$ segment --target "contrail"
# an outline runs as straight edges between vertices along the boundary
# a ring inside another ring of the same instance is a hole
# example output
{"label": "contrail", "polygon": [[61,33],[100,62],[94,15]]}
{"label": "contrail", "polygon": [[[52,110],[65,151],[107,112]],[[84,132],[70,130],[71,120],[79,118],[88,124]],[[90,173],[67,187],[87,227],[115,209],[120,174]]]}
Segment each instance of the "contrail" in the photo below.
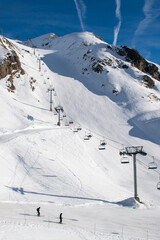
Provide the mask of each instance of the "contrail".
{"label": "contrail", "polygon": [[113,45],[116,45],[117,44],[117,40],[119,32],[121,25],[121,18],[120,7],[121,3],[120,0],[116,0],[116,16],[119,20],[119,21],[118,25],[114,28],[114,38]]}
{"label": "contrail", "polygon": [[146,29],[148,25],[154,21],[160,14],[160,12],[157,10],[152,8],[153,4],[154,4],[155,0],[145,0],[145,3],[143,8],[143,12],[145,16],[145,17],[139,24],[134,34],[134,36],[132,40],[132,47],[134,47],[135,48],[137,37],[143,34],[143,33]]}
{"label": "contrail", "polygon": [[78,16],[80,23],[82,31],[84,31],[83,17],[85,13],[86,7],[82,0],[80,0],[79,5],[77,0],[74,0],[78,15]]}

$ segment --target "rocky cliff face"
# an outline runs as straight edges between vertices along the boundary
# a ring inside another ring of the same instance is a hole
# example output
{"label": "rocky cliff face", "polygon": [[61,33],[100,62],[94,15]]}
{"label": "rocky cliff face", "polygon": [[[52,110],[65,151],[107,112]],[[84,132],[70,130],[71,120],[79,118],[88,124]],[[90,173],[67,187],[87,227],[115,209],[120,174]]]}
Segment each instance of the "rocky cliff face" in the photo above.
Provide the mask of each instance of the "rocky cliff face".
{"label": "rocky cliff face", "polygon": [[[0,42],[1,46],[8,50],[7,53],[4,57],[4,58],[0,66],[0,80],[8,76],[7,83],[8,92],[9,91],[14,92],[15,88],[14,83],[14,77],[16,74],[16,77],[20,77],[20,74],[24,75],[25,72],[24,71],[21,66],[21,64],[18,56],[15,50],[10,50],[13,49],[13,45],[6,39],[1,39]],[[8,49],[7,48],[8,45]]]}
{"label": "rocky cliff face", "polygon": [[0,80],[5,77],[9,74],[13,76],[14,75],[18,72],[23,75],[24,74],[24,70],[22,69],[21,64],[19,60],[19,58],[14,50],[13,50],[9,52],[8,52],[0,67]]}
{"label": "rocky cliff face", "polygon": [[160,73],[157,66],[154,64],[149,62],[142,57],[137,50],[130,48],[126,46],[122,46],[121,48],[117,48],[116,50],[117,52],[120,56],[124,56],[126,61],[130,62],[134,65],[133,66],[137,68],[143,72],[150,75],[152,77],[159,81],[160,81]]}

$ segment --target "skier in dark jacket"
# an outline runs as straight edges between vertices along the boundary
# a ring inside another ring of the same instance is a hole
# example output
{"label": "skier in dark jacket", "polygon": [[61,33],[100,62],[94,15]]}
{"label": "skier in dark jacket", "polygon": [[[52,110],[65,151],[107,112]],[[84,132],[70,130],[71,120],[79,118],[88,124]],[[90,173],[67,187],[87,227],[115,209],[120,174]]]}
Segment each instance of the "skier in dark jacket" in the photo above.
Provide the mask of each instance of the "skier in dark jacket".
{"label": "skier in dark jacket", "polygon": [[62,213],[61,212],[59,217],[60,221],[59,223],[62,223]]}
{"label": "skier in dark jacket", "polygon": [[40,207],[39,207],[35,210],[37,210],[37,216],[40,216]]}

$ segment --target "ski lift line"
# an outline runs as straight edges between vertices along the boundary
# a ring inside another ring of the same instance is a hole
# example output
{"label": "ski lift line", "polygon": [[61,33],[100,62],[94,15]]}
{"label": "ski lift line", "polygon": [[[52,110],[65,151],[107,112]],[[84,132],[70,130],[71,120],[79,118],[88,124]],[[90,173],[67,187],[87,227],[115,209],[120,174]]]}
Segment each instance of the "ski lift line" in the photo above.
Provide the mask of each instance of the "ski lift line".
{"label": "ski lift line", "polygon": [[[107,137],[103,135],[103,136],[100,134],[96,132],[92,131],[91,130],[92,133],[97,135],[96,137],[94,134],[94,137],[99,140],[99,138],[97,136],[98,136],[102,138],[106,139],[120,145],[124,148],[125,144],[122,143]],[[110,145],[107,141],[107,145],[109,145],[114,148],[118,150],[119,150],[119,148],[114,146],[111,144]],[[86,131],[90,131],[90,129],[84,128],[82,126],[82,128],[86,133]],[[80,125],[80,123],[74,120],[73,121],[79,125]],[[153,156],[147,153],[150,157],[154,157]],[[156,160],[159,160],[155,158],[153,158]],[[133,146],[131,144],[128,145]],[[154,171],[156,170],[154,169],[153,169]],[[157,171],[156,171],[157,173],[159,172]],[[69,117],[71,118],[70,115]]]}
{"label": "ski lift line", "polygon": [[[119,142],[110,138],[103,135],[103,136],[100,134],[94,131],[91,132],[93,133],[100,137],[108,140],[120,145],[124,148],[124,144],[125,146],[126,144]],[[72,119],[73,119],[74,122],[80,125],[80,123],[76,121],[68,115],[67,116]],[[108,144],[108,142],[106,143],[116,149],[120,149],[119,148],[114,146],[110,144]],[[86,130],[90,131],[90,129],[84,128],[84,132]],[[58,96],[57,97],[57,98],[60,104],[60,102]],[[99,138],[95,136],[93,137],[97,138],[99,141]],[[131,146],[133,145],[129,144],[127,145]],[[150,155],[147,153],[150,157],[152,155]]]}
{"label": "ski lift line", "polygon": [[[90,131],[95,134],[94,135],[95,139],[96,137],[99,141],[99,138],[95,136],[96,135],[102,138],[109,140],[118,144],[122,146],[124,146],[124,144],[112,139],[105,136],[103,136],[100,134],[90,130],[91,129],[84,128],[84,132],[86,129],[86,131]],[[76,121],[67,114],[68,117],[72,119],[73,119],[74,122],[80,125],[80,123]],[[58,96],[57,97],[59,103],[60,105],[60,102]],[[117,148],[115,147],[116,149],[120,149],[117,147]],[[113,148],[113,145],[112,146]]]}
{"label": "ski lift line", "polygon": [[[96,133],[96,132],[86,128],[84,128],[84,131],[90,131],[94,134],[96,134],[94,135],[95,138],[99,140],[99,138],[99,137],[103,138],[104,138],[104,141],[106,139],[116,143],[122,146],[123,146],[125,145],[112,139],[100,134]],[[73,119],[74,122],[80,125],[80,123],[74,120]],[[118,147],[115,149],[120,149]],[[98,135],[96,136],[95,135]],[[97,136],[100,136],[98,137]]]}
{"label": "ski lift line", "polygon": [[[93,134],[95,133],[96,135],[103,138],[113,142],[120,145],[124,148],[124,146],[127,144],[122,143],[107,137],[103,135],[103,136],[100,134],[94,131],[91,131]],[[114,146],[111,144],[110,145],[107,141],[107,145],[109,145],[114,148],[118,150],[119,150],[119,148]],[[154,159],[160,161],[160,160],[149,154],[147,152],[147,155],[153,158],[154,157]],[[84,131],[88,131],[86,130],[90,131],[90,130],[91,129],[84,128],[82,127]],[[80,123],[74,120],[74,122],[80,125]],[[94,135],[94,137],[99,140],[99,138]],[[132,146],[130,143],[129,146]],[[153,170],[155,170],[154,168]]]}

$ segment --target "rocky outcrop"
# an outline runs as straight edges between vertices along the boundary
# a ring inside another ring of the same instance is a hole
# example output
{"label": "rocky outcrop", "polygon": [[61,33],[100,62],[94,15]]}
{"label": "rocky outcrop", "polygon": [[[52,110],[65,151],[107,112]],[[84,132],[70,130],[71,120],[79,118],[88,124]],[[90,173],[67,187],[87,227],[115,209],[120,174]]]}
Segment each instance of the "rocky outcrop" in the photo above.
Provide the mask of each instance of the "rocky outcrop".
{"label": "rocky outcrop", "polygon": [[117,48],[116,50],[119,55],[121,56],[125,56],[125,60],[132,63],[133,66],[137,68],[143,72],[148,74],[157,80],[160,81],[160,73],[157,66],[154,64],[149,62],[142,57],[137,50],[130,48],[126,46],[122,46],[121,48]]}
{"label": "rocky outcrop", "polygon": [[14,92],[15,88],[14,83],[14,76],[18,73],[24,75],[25,73],[21,66],[21,64],[18,56],[14,50],[12,50],[7,53],[1,65],[0,66],[0,80],[6,77],[6,76],[10,76],[9,77],[7,81],[7,86],[9,91]]}
{"label": "rocky outcrop", "polygon": [[142,81],[147,88],[153,88],[155,84],[154,83],[153,78],[152,80],[149,76],[145,75],[142,77]]}
{"label": "rocky outcrop", "polygon": [[5,77],[9,74],[11,75],[15,75],[15,73],[19,72],[23,75],[24,74],[24,70],[21,68],[21,64],[19,60],[19,58],[16,53],[15,51],[10,51],[12,52],[8,52],[5,59],[3,61],[0,67],[0,79],[4,78]]}

